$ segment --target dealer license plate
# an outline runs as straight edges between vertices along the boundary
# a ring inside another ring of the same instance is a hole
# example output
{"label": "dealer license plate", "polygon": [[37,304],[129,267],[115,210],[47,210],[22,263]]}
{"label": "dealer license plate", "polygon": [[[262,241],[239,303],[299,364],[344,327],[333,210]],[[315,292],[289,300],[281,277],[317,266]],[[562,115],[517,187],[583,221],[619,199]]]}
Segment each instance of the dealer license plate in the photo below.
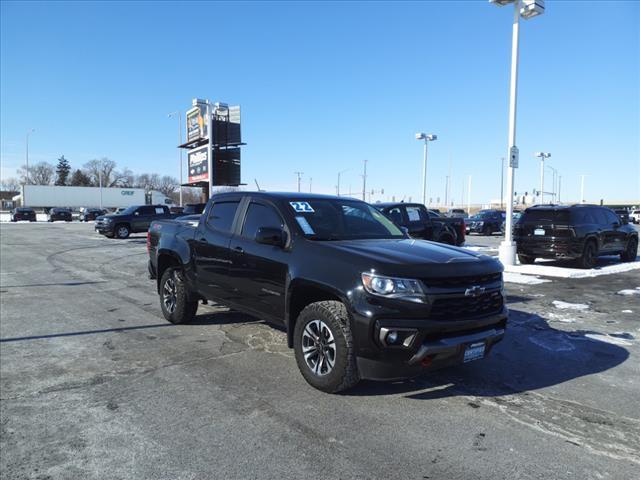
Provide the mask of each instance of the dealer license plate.
{"label": "dealer license plate", "polygon": [[534,235],[539,235],[544,236],[545,234],[545,230],[543,229],[535,229],[534,231]]}
{"label": "dealer license plate", "polygon": [[485,345],[484,341],[479,343],[475,343],[468,346],[465,351],[464,356],[464,363],[484,358],[485,352]]}

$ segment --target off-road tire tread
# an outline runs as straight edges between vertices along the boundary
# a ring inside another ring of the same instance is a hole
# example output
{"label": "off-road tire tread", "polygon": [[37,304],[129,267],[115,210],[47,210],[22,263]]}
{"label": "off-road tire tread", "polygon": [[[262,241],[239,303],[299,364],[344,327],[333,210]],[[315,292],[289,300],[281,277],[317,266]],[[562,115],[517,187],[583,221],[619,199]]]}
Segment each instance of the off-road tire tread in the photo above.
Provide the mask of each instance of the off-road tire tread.
{"label": "off-road tire tread", "polygon": [[337,320],[341,327],[341,332],[345,339],[347,350],[347,364],[341,381],[334,387],[324,391],[331,393],[337,393],[351,388],[357,384],[360,379],[357,366],[353,337],[349,323],[349,317],[346,308],[342,302],[326,300],[313,303],[306,306],[301,312],[296,323],[296,338],[300,334],[298,325],[301,325],[300,318],[312,312],[320,312]]}
{"label": "off-road tire tread", "polygon": [[[180,324],[187,323],[194,319],[198,306],[198,301],[188,301],[189,295],[184,279],[184,273],[180,268],[170,267],[164,271],[160,284],[161,288],[159,294],[162,312],[165,319],[174,324]],[[177,295],[176,307],[173,313],[168,315],[163,307],[162,300],[162,287],[167,277],[175,273],[175,279]]]}

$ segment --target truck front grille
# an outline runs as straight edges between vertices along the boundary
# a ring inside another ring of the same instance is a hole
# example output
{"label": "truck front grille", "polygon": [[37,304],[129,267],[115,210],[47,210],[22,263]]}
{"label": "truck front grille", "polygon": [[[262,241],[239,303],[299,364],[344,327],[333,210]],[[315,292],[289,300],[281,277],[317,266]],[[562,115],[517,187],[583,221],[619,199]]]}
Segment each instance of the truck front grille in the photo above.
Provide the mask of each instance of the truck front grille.
{"label": "truck front grille", "polygon": [[476,285],[481,286],[495,282],[500,281],[502,277],[502,273],[497,273],[474,276],[453,277],[443,278],[432,278],[434,279],[427,278],[422,280],[427,287],[438,288],[465,288]]}
{"label": "truck front grille", "polygon": [[441,298],[434,300],[429,317],[436,320],[452,320],[465,319],[500,313],[503,307],[503,298],[500,291],[495,291],[482,294],[476,297],[463,297],[457,296],[449,298]]}

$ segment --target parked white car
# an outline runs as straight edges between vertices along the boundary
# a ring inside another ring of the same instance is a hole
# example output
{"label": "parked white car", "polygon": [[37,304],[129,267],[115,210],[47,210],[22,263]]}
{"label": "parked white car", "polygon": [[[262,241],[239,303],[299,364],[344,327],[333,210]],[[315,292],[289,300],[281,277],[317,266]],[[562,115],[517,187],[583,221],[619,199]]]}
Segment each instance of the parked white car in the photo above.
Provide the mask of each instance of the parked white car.
{"label": "parked white car", "polygon": [[639,224],[640,222],[640,210],[633,210],[630,214],[629,216],[632,223],[637,224]]}

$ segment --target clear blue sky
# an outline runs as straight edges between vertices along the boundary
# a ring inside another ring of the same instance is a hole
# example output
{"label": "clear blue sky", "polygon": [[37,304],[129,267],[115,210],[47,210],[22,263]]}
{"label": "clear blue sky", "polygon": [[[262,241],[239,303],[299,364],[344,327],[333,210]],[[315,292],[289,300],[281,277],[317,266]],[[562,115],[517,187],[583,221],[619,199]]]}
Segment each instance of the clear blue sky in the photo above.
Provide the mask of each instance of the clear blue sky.
{"label": "clear blue sky", "polygon": [[[369,159],[369,186],[390,195],[420,197],[422,145],[413,138],[416,131],[436,132],[440,139],[429,146],[429,197],[444,197],[445,178],[451,157],[452,197],[458,202],[467,175],[472,174],[472,201],[476,203],[500,196],[500,158],[506,155],[512,8],[497,8],[482,0],[465,2],[284,3],[126,2],[1,2],[1,141],[2,176],[12,176],[23,162],[25,131],[35,127],[30,144],[31,161],[54,161],[63,153],[76,167],[92,158],[106,156],[137,172],[150,171],[177,176],[177,120],[166,118],[169,111],[189,109],[192,96],[243,106],[243,181],[252,184],[255,177],[264,189],[293,190],[296,186],[295,170],[303,171],[305,188],[312,176],[314,191],[334,192],[337,172],[344,169],[342,188],[361,189],[362,159]],[[521,23],[518,141],[521,168],[516,173],[516,191],[530,191],[539,184],[539,164],[532,154],[539,149],[553,153],[551,162],[563,176],[563,199],[579,199],[579,174],[587,173],[587,199],[640,199],[640,6],[639,2],[547,1],[546,15]]]}

